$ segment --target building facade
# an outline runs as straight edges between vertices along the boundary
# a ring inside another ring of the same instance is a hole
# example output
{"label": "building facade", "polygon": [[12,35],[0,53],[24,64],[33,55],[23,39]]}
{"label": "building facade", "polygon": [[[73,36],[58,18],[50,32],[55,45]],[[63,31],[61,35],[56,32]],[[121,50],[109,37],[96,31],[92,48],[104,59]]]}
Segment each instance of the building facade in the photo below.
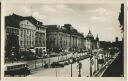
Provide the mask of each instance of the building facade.
{"label": "building facade", "polygon": [[[44,50],[46,53],[46,29],[42,23],[43,22],[38,21],[34,18],[31,16],[23,17],[15,14],[11,14],[13,15],[7,16],[5,18],[5,28],[6,34],[5,39],[7,42],[5,44],[8,44],[8,41],[13,40],[15,40],[14,38],[10,38],[10,34],[11,35],[13,34],[17,36],[17,40],[15,41],[18,41],[19,50],[20,52],[23,51],[34,50],[32,51],[36,54],[43,54]],[[12,48],[8,48],[6,49],[10,49]],[[5,45],[6,48],[7,45]],[[16,46],[15,47],[16,49]]]}
{"label": "building facade", "polygon": [[49,25],[45,26],[47,27],[47,48],[53,51],[53,50],[56,51],[76,51],[84,48],[84,43],[83,45],[84,39],[84,38],[83,34],[80,33],[69,24],[65,24],[64,26],[56,25]]}
{"label": "building facade", "polygon": [[20,24],[19,35],[19,41],[20,51],[25,50],[32,48],[34,48],[35,44],[35,36],[36,30],[36,26],[32,24],[29,20],[24,20],[20,21],[20,22],[19,26]]}
{"label": "building facade", "polygon": [[99,49],[100,45],[99,38],[97,34],[96,40],[90,30],[89,31],[85,39],[86,42],[85,43],[86,50],[90,50]]}

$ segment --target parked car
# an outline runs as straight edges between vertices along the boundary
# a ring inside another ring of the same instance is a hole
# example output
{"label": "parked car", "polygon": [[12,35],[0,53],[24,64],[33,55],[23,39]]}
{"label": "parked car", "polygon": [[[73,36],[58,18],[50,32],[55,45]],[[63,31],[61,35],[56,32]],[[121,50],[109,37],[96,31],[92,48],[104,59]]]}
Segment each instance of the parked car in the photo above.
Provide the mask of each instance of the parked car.
{"label": "parked car", "polygon": [[46,64],[45,63],[44,68],[48,68],[48,64]]}
{"label": "parked car", "polygon": [[26,76],[31,74],[31,73],[30,69],[29,69],[27,64],[25,63],[14,63],[12,64],[6,64],[5,67],[5,72],[4,70],[5,74],[6,75],[15,76],[16,75],[20,75],[18,76],[22,75]]}
{"label": "parked car", "polygon": [[66,60],[65,62],[64,60],[64,65],[66,65],[70,64],[68,60]]}
{"label": "parked car", "polygon": [[64,67],[64,63],[60,62],[53,62],[51,65],[51,67],[55,68],[60,67]]}

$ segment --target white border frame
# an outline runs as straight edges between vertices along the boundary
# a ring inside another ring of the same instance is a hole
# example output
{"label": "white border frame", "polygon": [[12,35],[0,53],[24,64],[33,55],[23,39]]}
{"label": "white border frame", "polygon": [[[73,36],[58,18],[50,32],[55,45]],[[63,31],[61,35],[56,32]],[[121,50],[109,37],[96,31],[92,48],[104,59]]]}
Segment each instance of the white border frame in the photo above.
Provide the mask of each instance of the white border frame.
{"label": "white border frame", "polygon": [[96,0],[70,0],[66,1],[68,0],[34,0],[36,1],[32,0],[2,0],[1,9],[2,10],[1,13],[2,11],[1,16],[1,80],[28,80],[33,81],[31,80],[47,81],[51,81],[55,80],[56,81],[56,80],[61,81],[72,81],[70,80],[77,81],[104,81],[102,80],[107,81],[126,81],[127,77],[127,62],[128,64],[127,60],[128,56],[127,58],[127,48],[128,50],[127,45],[127,9],[126,7],[127,5],[125,0],[122,1],[122,3],[124,3],[125,7],[124,20],[124,31],[125,29],[124,34],[124,77],[89,77],[91,78],[85,77],[71,77],[73,78],[67,77],[56,77],[58,78],[54,77],[30,77],[32,78],[25,77],[21,78],[23,77],[8,77],[10,78],[4,77],[4,57],[3,59],[4,55],[4,37],[5,39],[4,35],[5,36],[4,32],[5,34],[4,29],[4,14],[5,10],[4,12],[6,5],[6,3],[45,3],[56,4],[69,3],[73,4],[72,3],[76,4],[74,3],[82,3],[80,4],[89,3],[107,3],[109,4],[114,3],[121,2],[121,1],[116,0],[112,1],[108,0],[104,1]]}

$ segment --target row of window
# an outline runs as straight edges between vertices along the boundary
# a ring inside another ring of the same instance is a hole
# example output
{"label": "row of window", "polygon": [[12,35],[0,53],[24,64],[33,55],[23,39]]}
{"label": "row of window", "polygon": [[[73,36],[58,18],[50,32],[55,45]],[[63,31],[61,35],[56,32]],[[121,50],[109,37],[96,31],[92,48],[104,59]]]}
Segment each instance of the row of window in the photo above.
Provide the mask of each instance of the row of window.
{"label": "row of window", "polygon": [[29,46],[31,47],[34,46],[34,41],[22,41],[21,39],[20,44],[22,47]]}
{"label": "row of window", "polygon": [[15,28],[10,27],[12,28],[8,27],[6,31],[8,33],[13,33],[18,34],[19,32],[19,30]]}
{"label": "row of window", "polygon": [[25,65],[17,65],[13,66],[9,66],[7,67],[7,71],[12,70],[20,69],[25,67]]}
{"label": "row of window", "polygon": [[26,35],[34,36],[35,35],[35,31],[30,30],[26,29],[21,29],[20,32],[21,36]]}
{"label": "row of window", "polygon": [[35,29],[39,30],[44,30],[44,28],[42,27],[39,27]]}
{"label": "row of window", "polygon": [[29,24],[22,23],[21,25],[20,23],[20,27],[27,28],[27,29],[30,28],[31,29],[36,27]]}
{"label": "row of window", "polygon": [[36,54],[40,54],[44,52],[43,51],[47,50],[44,48],[36,48]]}

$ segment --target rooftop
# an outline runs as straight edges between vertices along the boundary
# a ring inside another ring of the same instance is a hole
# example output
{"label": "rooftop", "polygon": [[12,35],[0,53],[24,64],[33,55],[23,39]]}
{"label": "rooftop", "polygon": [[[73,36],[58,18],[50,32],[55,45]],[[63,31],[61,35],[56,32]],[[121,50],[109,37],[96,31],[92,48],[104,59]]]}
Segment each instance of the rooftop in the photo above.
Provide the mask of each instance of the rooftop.
{"label": "rooftop", "polygon": [[5,17],[5,24],[6,26],[10,26],[14,27],[19,28],[19,25],[20,21],[24,20],[28,20],[37,27],[43,27],[43,23],[37,20],[33,17],[32,16],[28,16],[24,17],[13,13],[12,15],[6,16]]}

